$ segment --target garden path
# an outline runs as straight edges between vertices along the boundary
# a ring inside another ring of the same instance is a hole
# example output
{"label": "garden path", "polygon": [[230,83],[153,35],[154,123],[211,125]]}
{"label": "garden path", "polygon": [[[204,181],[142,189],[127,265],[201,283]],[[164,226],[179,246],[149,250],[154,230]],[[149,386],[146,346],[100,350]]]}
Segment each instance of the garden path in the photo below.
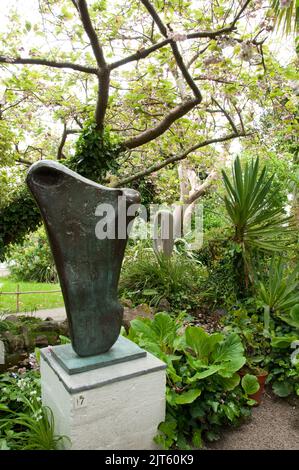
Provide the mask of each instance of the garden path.
{"label": "garden path", "polygon": [[226,429],[221,439],[214,443],[210,443],[207,448],[212,450],[235,450],[239,449],[244,450],[299,450],[299,399],[282,399],[265,393],[261,405],[254,409],[251,419],[238,428],[230,430]]}
{"label": "garden path", "polygon": [[[64,321],[66,318],[66,314],[65,309],[64,307],[60,307],[58,308],[48,309],[38,310],[31,313],[29,315],[35,317],[40,318],[44,320],[47,318],[51,318],[55,321]],[[28,313],[29,312],[21,312],[16,315],[28,315]]]}

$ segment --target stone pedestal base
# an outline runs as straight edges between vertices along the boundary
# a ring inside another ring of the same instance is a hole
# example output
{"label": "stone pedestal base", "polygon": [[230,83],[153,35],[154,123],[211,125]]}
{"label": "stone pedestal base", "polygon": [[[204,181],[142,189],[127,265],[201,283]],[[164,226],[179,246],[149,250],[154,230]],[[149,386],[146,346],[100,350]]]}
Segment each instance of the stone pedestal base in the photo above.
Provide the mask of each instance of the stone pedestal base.
{"label": "stone pedestal base", "polygon": [[41,352],[42,399],[44,404],[52,409],[55,421],[55,434],[69,436],[70,442],[65,441],[64,446],[69,449],[104,450],[129,450],[152,449],[156,448],[153,438],[156,434],[158,425],[165,417],[165,364],[150,354],[140,358],[70,375],[57,361],[54,354],[49,352],[46,347]]}

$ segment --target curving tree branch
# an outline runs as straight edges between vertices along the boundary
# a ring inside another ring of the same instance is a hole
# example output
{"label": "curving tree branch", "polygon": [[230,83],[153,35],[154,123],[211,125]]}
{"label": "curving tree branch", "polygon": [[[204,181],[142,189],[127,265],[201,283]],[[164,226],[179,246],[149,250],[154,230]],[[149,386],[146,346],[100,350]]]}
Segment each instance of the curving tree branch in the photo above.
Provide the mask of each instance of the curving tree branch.
{"label": "curving tree branch", "polygon": [[199,149],[212,144],[217,143],[228,141],[237,138],[244,137],[248,135],[244,132],[237,132],[239,133],[234,133],[221,137],[206,140],[186,149],[185,151],[178,155],[170,157],[166,159],[161,162],[154,164],[150,166],[145,170],[138,172],[134,175],[124,178],[118,182],[116,186],[119,187],[123,186],[131,182],[139,179],[143,177],[151,174],[169,165],[185,159],[189,154]]}
{"label": "curving tree branch", "polygon": [[110,70],[112,70],[116,68],[126,64],[133,61],[137,61],[141,59],[145,58],[153,52],[169,44],[171,40],[172,39],[168,38],[164,40],[159,42],[148,48],[141,49],[139,50],[135,53],[123,59],[117,61],[109,65]]}
{"label": "curving tree branch", "polygon": [[[166,28],[155,9],[149,2],[145,0],[143,1],[141,0],[145,7],[147,8],[153,19],[153,22],[156,23],[165,39],[152,46],[151,47],[139,50],[135,53],[125,58],[110,64],[109,66],[111,70],[126,64],[133,61],[137,61],[141,59],[145,58],[153,52],[169,44],[176,44],[172,39],[167,37],[168,32]],[[186,39],[191,39],[202,38],[213,39],[219,36],[225,35],[235,30],[235,26],[237,22],[249,4],[251,0],[247,0],[236,16],[233,21],[229,26],[216,30],[210,30],[198,31],[193,33],[189,33],[186,35]],[[192,64],[193,60],[188,64],[186,68],[187,68]],[[202,52],[206,50],[208,46],[206,46]]]}
{"label": "curving tree branch", "polygon": [[217,105],[219,109],[224,115],[228,121],[232,129],[235,133],[238,133],[238,130],[233,120],[229,114],[219,103],[215,98],[212,98],[212,101]]}
{"label": "curving tree branch", "polygon": [[161,135],[177,120],[183,116],[200,103],[200,99],[192,99],[194,100],[189,100],[173,109],[170,113],[153,128],[148,129],[140,134],[129,139],[125,141],[122,145],[124,149],[132,149],[143,145],[153,140]]}
{"label": "curving tree branch", "polygon": [[89,39],[98,67],[97,73],[98,79],[98,90],[95,117],[97,128],[97,130],[102,131],[104,126],[104,121],[108,104],[110,81],[110,69],[105,60],[103,50],[98,38],[97,34],[92,24],[87,5],[86,0],[71,0],[79,13],[83,27]]}
{"label": "curving tree branch", "polygon": [[75,64],[70,62],[62,62],[52,61],[40,58],[20,58],[22,57],[14,58],[0,56],[0,63],[13,64],[25,64],[38,65],[42,65],[55,68],[67,68],[82,72],[93,74],[97,74],[97,69],[93,67],[84,66],[79,64]]}
{"label": "curving tree branch", "polygon": [[64,125],[62,136],[61,139],[57,152],[57,160],[61,160],[64,156],[63,151],[64,146],[66,142],[67,138],[68,135],[73,134],[80,133],[81,131],[81,129],[67,129],[65,122]]}
{"label": "curving tree branch", "polygon": [[99,40],[91,21],[87,5],[86,0],[71,0],[79,12],[83,27],[86,33],[89,38],[91,46],[99,68],[105,68],[107,64],[105,60],[102,47],[99,42]]}
{"label": "curving tree branch", "polygon": [[[186,66],[180,53],[177,45],[175,41],[171,39],[170,43],[175,59],[180,70],[184,78],[192,90],[194,94],[195,98],[201,101],[202,100],[202,96],[196,84],[190,74]],[[142,3],[148,11],[157,25],[162,35],[166,38],[168,37],[168,31],[166,27],[159,16],[154,7],[148,0],[141,0]]]}
{"label": "curving tree branch", "polygon": [[251,0],[246,0],[241,8],[235,17],[230,25],[228,26],[215,31],[200,31],[192,33],[187,34],[187,39],[204,38],[208,38],[213,39],[218,36],[223,35],[227,33],[233,32],[236,28],[236,24],[248,6],[250,4]]}

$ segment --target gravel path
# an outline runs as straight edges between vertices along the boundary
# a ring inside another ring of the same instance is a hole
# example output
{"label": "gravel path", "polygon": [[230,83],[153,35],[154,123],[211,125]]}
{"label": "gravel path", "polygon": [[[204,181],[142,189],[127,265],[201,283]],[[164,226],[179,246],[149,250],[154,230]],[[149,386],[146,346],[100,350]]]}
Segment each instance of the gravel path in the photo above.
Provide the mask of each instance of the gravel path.
{"label": "gravel path", "polygon": [[44,320],[49,317],[53,319],[55,321],[63,321],[66,319],[66,315],[65,308],[63,307],[58,307],[60,308],[48,309],[38,310],[31,313],[25,312],[14,313],[13,315],[19,316],[21,315],[25,315],[40,318]]}
{"label": "gravel path", "polygon": [[291,400],[278,398],[265,393],[261,405],[253,409],[252,419],[240,427],[232,430],[225,430],[220,440],[207,446],[208,449],[225,450],[299,450],[299,400],[295,398]]}

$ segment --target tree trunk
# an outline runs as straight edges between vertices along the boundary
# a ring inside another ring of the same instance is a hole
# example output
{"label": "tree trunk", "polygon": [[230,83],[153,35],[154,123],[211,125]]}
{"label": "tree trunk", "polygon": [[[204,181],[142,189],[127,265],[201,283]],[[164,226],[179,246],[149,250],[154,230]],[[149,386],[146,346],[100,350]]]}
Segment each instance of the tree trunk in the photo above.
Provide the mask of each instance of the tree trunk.
{"label": "tree trunk", "polygon": [[208,191],[217,176],[216,170],[212,170],[206,179],[202,182],[199,178],[194,169],[189,168],[185,162],[179,164],[178,169],[180,184],[180,203],[175,205],[174,212],[174,234],[175,238],[181,238],[189,226],[191,228],[191,221],[198,199]]}

